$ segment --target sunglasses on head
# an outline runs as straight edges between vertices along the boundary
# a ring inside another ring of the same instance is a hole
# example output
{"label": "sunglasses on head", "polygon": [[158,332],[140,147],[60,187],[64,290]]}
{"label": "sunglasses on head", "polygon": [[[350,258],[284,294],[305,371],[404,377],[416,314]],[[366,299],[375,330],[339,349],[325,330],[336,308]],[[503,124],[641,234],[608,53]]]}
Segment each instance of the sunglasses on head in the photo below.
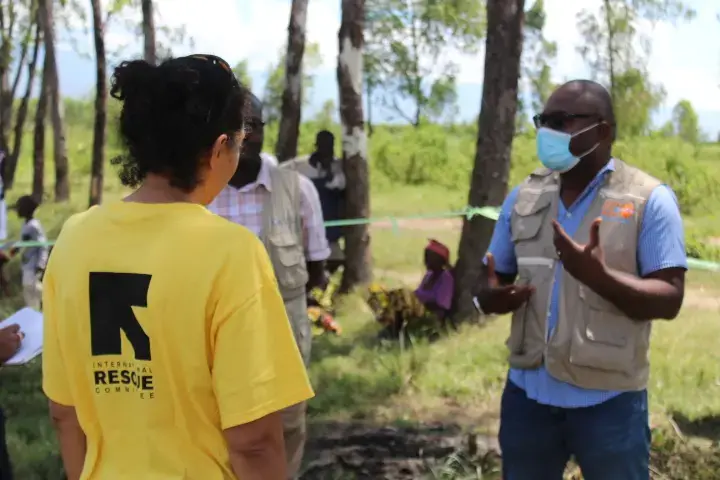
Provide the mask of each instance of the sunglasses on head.
{"label": "sunglasses on head", "polygon": [[564,112],[553,112],[551,113],[544,113],[538,114],[533,117],[533,122],[536,128],[546,127],[555,130],[561,130],[570,123],[573,119],[594,118],[601,120],[603,119],[597,114],[576,114]]}
{"label": "sunglasses on head", "polygon": [[239,82],[236,77],[230,66],[226,61],[219,57],[213,55],[205,54],[197,54],[188,56],[188,58],[196,59],[206,61],[220,68],[228,74],[233,85],[234,86],[240,86]]}
{"label": "sunglasses on head", "polygon": [[[241,88],[240,84],[228,63],[220,57],[208,54],[194,54],[185,58],[206,62],[222,70],[227,76],[230,81],[230,85],[232,89]],[[206,123],[209,123],[213,112],[212,106],[208,111],[205,119]]]}

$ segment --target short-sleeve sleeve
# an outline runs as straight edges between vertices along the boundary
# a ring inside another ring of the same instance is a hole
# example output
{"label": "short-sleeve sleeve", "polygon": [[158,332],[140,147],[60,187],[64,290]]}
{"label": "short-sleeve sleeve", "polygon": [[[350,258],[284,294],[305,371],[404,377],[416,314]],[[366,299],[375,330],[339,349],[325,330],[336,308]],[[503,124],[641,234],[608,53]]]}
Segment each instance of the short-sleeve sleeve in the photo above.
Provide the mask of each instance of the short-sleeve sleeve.
{"label": "short-sleeve sleeve", "polygon": [[310,384],[304,364],[294,338],[285,308],[277,286],[267,254],[259,241],[254,239],[242,253],[238,252],[226,265],[224,274],[220,275],[216,287],[216,304],[211,322],[212,366],[212,379],[221,418],[222,428],[226,429],[253,421],[311,398],[314,394]]}
{"label": "short-sleeve sleeve", "polygon": [[56,403],[67,406],[74,406],[68,375],[65,367],[66,363],[62,352],[61,341],[58,330],[58,324],[60,320],[57,315],[57,305],[55,296],[54,275],[51,259],[43,280],[43,307],[44,329],[42,364],[42,380],[43,390],[48,398]]}
{"label": "short-sleeve sleeve", "polygon": [[488,250],[493,256],[495,261],[495,268],[498,273],[512,275],[517,273],[517,261],[511,234],[511,215],[518,196],[519,187],[515,187],[508,195],[502,204],[500,214],[495,226]]}
{"label": "short-sleeve sleeve", "polygon": [[314,262],[327,260],[331,252],[327,240],[322,207],[318,191],[312,181],[303,175],[298,174],[301,199],[300,211],[302,220],[303,231],[306,260]]}
{"label": "short-sleeve sleeve", "polygon": [[688,269],[684,235],[684,230],[682,218],[676,197],[671,189],[665,185],[660,185],[653,190],[646,204],[638,239],[637,250],[638,267],[641,275],[646,276],[657,271],[670,268],[681,268]]}

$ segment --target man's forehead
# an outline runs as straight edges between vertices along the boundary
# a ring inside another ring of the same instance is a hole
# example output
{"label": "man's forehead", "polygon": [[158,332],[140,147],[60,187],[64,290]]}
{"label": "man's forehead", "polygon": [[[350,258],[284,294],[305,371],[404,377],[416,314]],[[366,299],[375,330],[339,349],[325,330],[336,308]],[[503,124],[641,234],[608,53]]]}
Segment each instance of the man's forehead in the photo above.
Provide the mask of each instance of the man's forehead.
{"label": "man's forehead", "polygon": [[564,112],[574,114],[579,114],[600,113],[600,107],[597,97],[587,90],[575,85],[564,85],[553,92],[546,103],[544,110],[545,113],[558,112]]}

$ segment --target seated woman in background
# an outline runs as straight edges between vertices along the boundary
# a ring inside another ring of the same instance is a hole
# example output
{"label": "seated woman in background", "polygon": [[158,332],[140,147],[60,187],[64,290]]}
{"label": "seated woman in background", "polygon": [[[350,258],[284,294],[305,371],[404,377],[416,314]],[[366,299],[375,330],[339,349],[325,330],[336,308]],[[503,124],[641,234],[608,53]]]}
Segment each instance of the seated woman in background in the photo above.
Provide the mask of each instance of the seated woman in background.
{"label": "seated woman in background", "polygon": [[431,239],[424,251],[424,263],[427,270],[418,288],[413,291],[406,288],[387,290],[380,286],[376,285],[371,286],[368,303],[379,321],[387,326],[386,333],[398,338],[404,330],[414,334],[421,334],[432,337],[436,336],[441,328],[445,327],[451,310],[454,287],[454,279],[450,269],[450,257],[448,247],[440,242]]}

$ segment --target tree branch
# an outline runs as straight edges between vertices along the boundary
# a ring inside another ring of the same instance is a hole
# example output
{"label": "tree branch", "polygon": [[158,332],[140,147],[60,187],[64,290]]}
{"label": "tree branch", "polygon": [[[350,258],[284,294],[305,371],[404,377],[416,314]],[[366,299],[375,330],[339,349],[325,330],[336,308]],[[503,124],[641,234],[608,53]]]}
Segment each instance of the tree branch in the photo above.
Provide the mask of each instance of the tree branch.
{"label": "tree branch", "polygon": [[[414,126],[415,121],[410,115],[406,114],[402,108],[399,105],[395,96],[392,96],[392,105],[388,106],[407,122]],[[385,102],[387,106],[387,102]]]}

